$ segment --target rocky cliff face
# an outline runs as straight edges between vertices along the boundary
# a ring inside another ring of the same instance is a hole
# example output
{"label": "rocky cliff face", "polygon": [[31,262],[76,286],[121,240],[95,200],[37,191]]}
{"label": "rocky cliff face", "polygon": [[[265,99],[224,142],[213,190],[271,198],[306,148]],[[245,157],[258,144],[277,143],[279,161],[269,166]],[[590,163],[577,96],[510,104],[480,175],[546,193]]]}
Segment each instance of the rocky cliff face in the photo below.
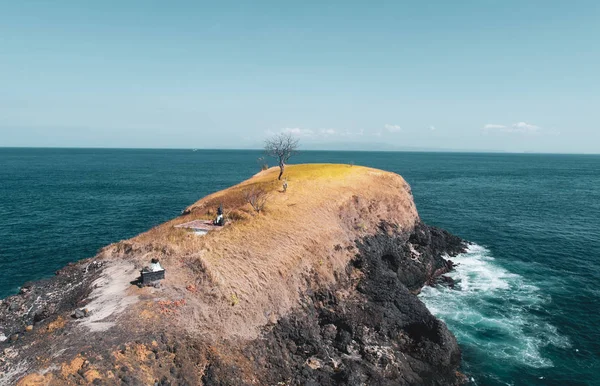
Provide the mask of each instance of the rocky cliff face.
{"label": "rocky cliff face", "polygon": [[464,252],[464,242],[442,230],[418,224],[412,233],[397,234],[383,223],[380,232],[357,243],[358,253],[336,285],[305,293],[300,307],[265,330],[261,338],[249,343],[243,350],[245,360],[237,357],[231,362],[231,354],[226,350],[214,355],[202,380],[204,384],[218,385],[249,384],[258,377],[263,384],[318,385],[413,385],[430,384],[445,385],[460,384],[463,379],[457,371],[461,356],[456,340],[443,323],[433,316],[415,294],[426,282],[451,269],[451,262],[444,260],[443,255]]}
{"label": "rocky cliff face", "polygon": [[[291,168],[289,193],[274,196],[270,213],[253,215],[201,240],[176,230],[168,223],[144,237],[113,245],[92,259],[68,266],[50,280],[25,285],[21,293],[0,302],[0,384],[41,385],[121,384],[128,385],[393,385],[460,385],[460,351],[455,339],[442,322],[433,317],[416,296],[420,289],[453,267],[445,258],[463,252],[467,244],[459,238],[420,222],[407,184],[398,176],[357,167],[344,170],[343,182],[322,183],[312,171]],[[130,284],[137,270],[151,256],[159,256],[167,269],[167,278],[159,288],[139,288]],[[314,209],[330,223],[315,226],[305,225],[302,215],[311,217]],[[176,223],[198,218],[207,201],[201,201]],[[234,206],[235,189],[217,198]],[[375,186],[367,195],[359,193],[366,185]],[[341,173],[337,168],[321,166],[329,173]],[[305,185],[303,191],[293,189],[301,180]],[[75,312],[88,307],[90,313]],[[229,240],[225,246],[216,240]]]}

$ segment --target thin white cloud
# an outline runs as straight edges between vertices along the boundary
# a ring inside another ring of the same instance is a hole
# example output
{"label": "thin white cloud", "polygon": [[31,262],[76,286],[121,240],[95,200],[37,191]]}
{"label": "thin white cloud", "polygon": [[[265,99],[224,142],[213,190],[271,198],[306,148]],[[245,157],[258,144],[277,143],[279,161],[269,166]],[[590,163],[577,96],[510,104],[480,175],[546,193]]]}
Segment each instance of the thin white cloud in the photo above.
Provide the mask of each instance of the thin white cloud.
{"label": "thin white cloud", "polygon": [[538,126],[524,122],[519,122],[512,125],[511,128],[516,131],[521,132],[535,132],[540,130],[541,128]]}
{"label": "thin white cloud", "polygon": [[508,128],[504,125],[496,124],[485,124],[483,128],[485,130],[503,129]]}
{"label": "thin white cloud", "polygon": [[300,138],[321,139],[327,138],[342,137],[356,137],[364,135],[364,130],[362,129],[358,131],[340,130],[331,128],[323,129],[310,129],[295,127],[290,127],[286,128],[283,128],[277,131],[271,130],[265,130],[266,135],[270,136],[281,133],[291,134],[292,135]]}
{"label": "thin white cloud", "polygon": [[310,137],[314,135],[314,131],[310,129],[296,128],[284,128],[280,130],[282,133],[286,133],[294,135],[300,137]]}
{"label": "thin white cloud", "polygon": [[536,125],[524,122],[518,122],[511,125],[493,124],[487,124],[483,126],[483,131],[493,131],[511,133],[532,134],[540,132],[542,129],[541,127]]}
{"label": "thin white cloud", "polygon": [[435,126],[431,125],[429,127],[430,132],[431,131],[436,131],[437,129]]}
{"label": "thin white cloud", "polygon": [[321,132],[319,133],[326,136],[330,136],[338,134],[337,130],[333,129],[322,129],[318,132]]}
{"label": "thin white cloud", "polygon": [[401,131],[402,129],[399,125],[391,124],[385,124],[384,127],[386,130],[392,133]]}
{"label": "thin white cloud", "polygon": [[347,130],[339,133],[340,135],[341,136],[346,137],[350,137],[363,136],[364,134],[364,129],[362,129],[360,130],[355,132],[349,131]]}

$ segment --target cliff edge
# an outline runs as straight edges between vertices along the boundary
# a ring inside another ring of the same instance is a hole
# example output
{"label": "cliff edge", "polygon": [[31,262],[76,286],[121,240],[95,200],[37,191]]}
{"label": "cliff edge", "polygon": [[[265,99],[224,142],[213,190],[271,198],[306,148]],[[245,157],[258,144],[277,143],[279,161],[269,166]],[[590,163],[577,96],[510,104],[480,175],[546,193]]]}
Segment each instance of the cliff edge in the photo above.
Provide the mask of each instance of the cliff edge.
{"label": "cliff edge", "polygon": [[[464,251],[466,244],[458,237],[421,223],[408,184],[398,174],[351,165],[310,164],[286,166],[287,191],[283,191],[277,168],[268,169],[239,184],[208,196],[187,208],[179,217],[132,238],[103,248],[96,257],[68,265],[49,280],[24,284],[19,294],[0,301],[0,384],[41,385],[123,384],[128,385],[370,385],[461,384],[459,345],[443,323],[432,316],[416,296],[422,287],[453,267],[451,262],[444,259]],[[156,257],[166,270],[166,277],[157,286],[141,287],[135,285],[139,270]],[[214,218],[218,206],[223,204],[227,224],[202,236],[181,225]],[[264,207],[259,213],[247,201],[248,196],[267,195]]]}

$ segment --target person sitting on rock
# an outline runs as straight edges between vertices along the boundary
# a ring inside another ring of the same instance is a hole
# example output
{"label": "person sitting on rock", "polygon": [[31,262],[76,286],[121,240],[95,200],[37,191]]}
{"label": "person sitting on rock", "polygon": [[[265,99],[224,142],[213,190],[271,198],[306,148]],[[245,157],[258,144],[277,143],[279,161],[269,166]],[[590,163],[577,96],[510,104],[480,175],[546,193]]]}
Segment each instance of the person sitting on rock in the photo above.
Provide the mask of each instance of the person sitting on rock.
{"label": "person sitting on rock", "polygon": [[213,225],[223,226],[224,224],[223,210],[222,203],[217,210],[217,216],[215,220],[213,221]]}
{"label": "person sitting on rock", "polygon": [[164,270],[160,264],[158,259],[157,258],[153,258],[151,261],[151,266],[150,264],[149,271],[151,272],[155,272],[159,271]]}

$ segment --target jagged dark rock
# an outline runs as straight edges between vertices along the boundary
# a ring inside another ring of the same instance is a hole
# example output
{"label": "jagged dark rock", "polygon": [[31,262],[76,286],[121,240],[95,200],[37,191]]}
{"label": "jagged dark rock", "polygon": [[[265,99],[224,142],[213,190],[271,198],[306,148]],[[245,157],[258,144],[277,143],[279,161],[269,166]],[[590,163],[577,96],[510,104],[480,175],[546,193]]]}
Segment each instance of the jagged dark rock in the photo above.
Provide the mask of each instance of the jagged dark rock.
{"label": "jagged dark rock", "polygon": [[[464,251],[467,243],[445,231],[419,224],[411,234],[390,234],[384,230],[357,243],[359,253],[347,270],[347,277],[338,281],[338,286],[306,293],[302,307],[281,320],[260,339],[248,345],[245,350],[245,357],[254,358],[252,371],[267,384],[314,385],[449,385],[462,383],[463,379],[457,372],[461,356],[456,340],[444,323],[435,318],[414,294],[435,275],[447,270],[449,266],[442,256],[452,256]],[[203,379],[205,385],[249,384],[239,369],[240,363],[232,364],[215,355]]]}
{"label": "jagged dark rock", "polygon": [[0,301],[0,332],[8,336],[12,334],[22,332],[27,325],[38,324],[53,315],[70,311],[77,306],[92,290],[92,283],[98,276],[101,270],[94,268],[84,272],[87,260],[75,264],[71,264],[56,272],[55,277],[25,284],[17,294]]}

